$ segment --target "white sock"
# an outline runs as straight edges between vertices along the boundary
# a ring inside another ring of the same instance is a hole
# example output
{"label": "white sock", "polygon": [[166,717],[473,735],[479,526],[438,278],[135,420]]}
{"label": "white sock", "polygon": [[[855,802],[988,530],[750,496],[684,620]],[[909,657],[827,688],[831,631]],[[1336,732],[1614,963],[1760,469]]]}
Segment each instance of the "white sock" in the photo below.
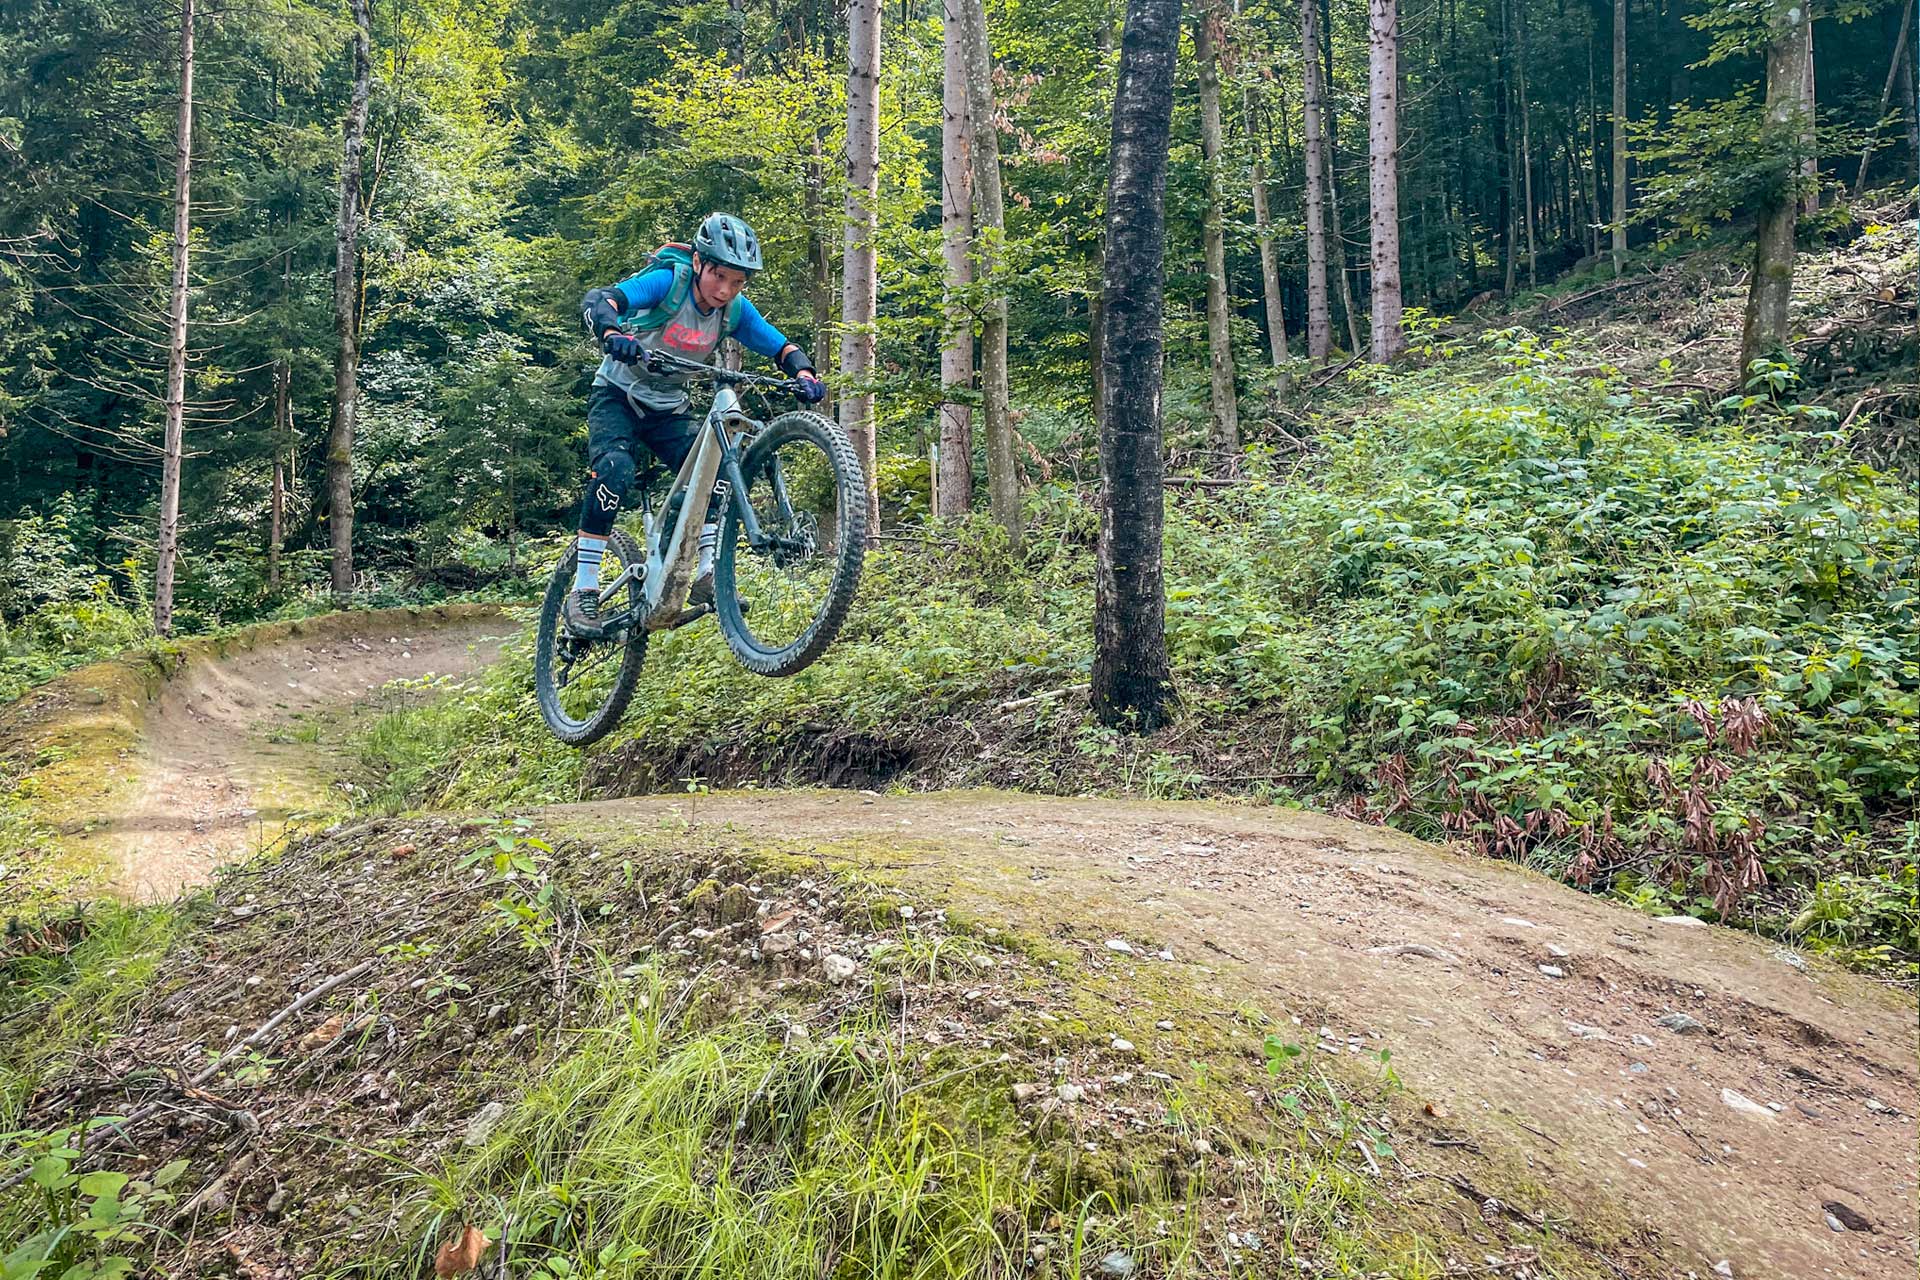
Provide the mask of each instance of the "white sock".
{"label": "white sock", "polygon": [[608,538],[582,533],[578,535],[576,553],[577,564],[575,590],[596,589],[599,585],[599,572]]}

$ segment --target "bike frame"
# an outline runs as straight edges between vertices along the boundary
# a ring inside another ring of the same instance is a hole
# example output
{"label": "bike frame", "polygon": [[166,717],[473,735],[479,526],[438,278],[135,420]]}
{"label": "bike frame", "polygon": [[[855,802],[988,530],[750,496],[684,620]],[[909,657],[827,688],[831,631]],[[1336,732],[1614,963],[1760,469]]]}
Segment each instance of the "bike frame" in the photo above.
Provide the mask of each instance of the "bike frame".
{"label": "bike frame", "polygon": [[[648,631],[668,630],[711,612],[711,604],[690,612],[686,608],[697,564],[699,531],[706,522],[710,499],[718,485],[730,509],[740,518],[748,544],[758,552],[792,540],[766,536],[746,495],[740,464],[740,442],[764,425],[745,413],[737,390],[723,381],[716,387],[714,399],[692,449],[662,502],[660,518],[646,513],[645,565],[629,566],[600,590],[601,603],[607,604],[640,578],[644,597],[638,610],[625,610],[608,620],[608,630],[629,627],[637,620]],[[788,501],[776,458],[773,474],[774,490],[783,509]],[[665,513],[673,508],[676,496],[684,494],[679,513],[670,530],[663,527]]]}

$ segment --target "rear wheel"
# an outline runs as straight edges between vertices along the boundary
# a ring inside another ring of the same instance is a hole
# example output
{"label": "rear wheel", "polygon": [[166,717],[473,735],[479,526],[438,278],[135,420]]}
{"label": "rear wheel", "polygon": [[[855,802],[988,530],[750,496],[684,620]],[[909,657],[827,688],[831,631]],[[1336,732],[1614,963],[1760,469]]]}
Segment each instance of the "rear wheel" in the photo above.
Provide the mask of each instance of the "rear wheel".
{"label": "rear wheel", "polygon": [[767,545],[752,547],[737,513],[728,512],[715,565],[715,605],[721,632],[742,664],[759,675],[790,676],[814,662],[836,636],[854,599],[864,562],[867,508],[864,477],[852,446],[839,427],[815,413],[793,412],[776,419],[753,440],[740,461],[745,492],[737,496],[752,507]]}
{"label": "rear wheel", "polygon": [[[616,726],[633,697],[645,653],[648,633],[637,622],[613,637],[588,639],[574,635],[561,617],[562,605],[575,584],[576,552],[570,548],[555,568],[544,597],[537,631],[534,674],[536,696],[545,724],[560,741],[581,747],[599,740]],[[638,542],[621,529],[610,535],[601,569],[602,581],[611,581],[629,565],[645,564]],[[602,616],[642,607],[644,585],[637,578],[619,593],[601,602]]]}

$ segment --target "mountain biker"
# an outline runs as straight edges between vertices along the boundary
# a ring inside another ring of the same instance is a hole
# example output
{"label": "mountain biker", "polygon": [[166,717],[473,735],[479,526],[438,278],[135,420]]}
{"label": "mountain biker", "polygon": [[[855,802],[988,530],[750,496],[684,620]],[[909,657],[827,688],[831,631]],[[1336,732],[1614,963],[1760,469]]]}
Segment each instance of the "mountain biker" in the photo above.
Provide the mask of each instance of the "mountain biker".
{"label": "mountain biker", "polygon": [[[711,363],[726,336],[775,361],[798,385],[798,396],[817,404],[828,392],[807,353],[765,320],[741,291],[762,264],[761,248],[753,230],[739,217],[716,211],[701,222],[690,245],[690,260],[665,261],[665,250],[634,275],[614,286],[587,290],[582,303],[583,321],[604,353],[587,398],[589,478],[582,505],[576,547],[576,581],[561,610],[568,627],[581,635],[599,632],[599,570],[613,522],[637,474],[636,445],[643,445],[669,469],[678,471],[696,440],[699,426],[684,389],[691,372],[654,374],[645,365],[649,352],[662,351],[700,363]],[[711,600],[715,522],[702,530],[699,565],[689,599],[696,604]]]}

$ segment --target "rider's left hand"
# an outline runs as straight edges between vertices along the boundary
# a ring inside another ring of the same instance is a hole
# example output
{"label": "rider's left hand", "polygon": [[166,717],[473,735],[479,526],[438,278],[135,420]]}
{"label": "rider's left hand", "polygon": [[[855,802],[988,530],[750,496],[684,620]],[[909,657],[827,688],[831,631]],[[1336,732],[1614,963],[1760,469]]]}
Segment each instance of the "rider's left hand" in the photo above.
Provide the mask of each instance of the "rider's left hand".
{"label": "rider's left hand", "polygon": [[795,379],[797,384],[796,395],[802,400],[808,403],[818,403],[824,399],[827,393],[827,386],[812,369],[803,369],[797,373]]}

